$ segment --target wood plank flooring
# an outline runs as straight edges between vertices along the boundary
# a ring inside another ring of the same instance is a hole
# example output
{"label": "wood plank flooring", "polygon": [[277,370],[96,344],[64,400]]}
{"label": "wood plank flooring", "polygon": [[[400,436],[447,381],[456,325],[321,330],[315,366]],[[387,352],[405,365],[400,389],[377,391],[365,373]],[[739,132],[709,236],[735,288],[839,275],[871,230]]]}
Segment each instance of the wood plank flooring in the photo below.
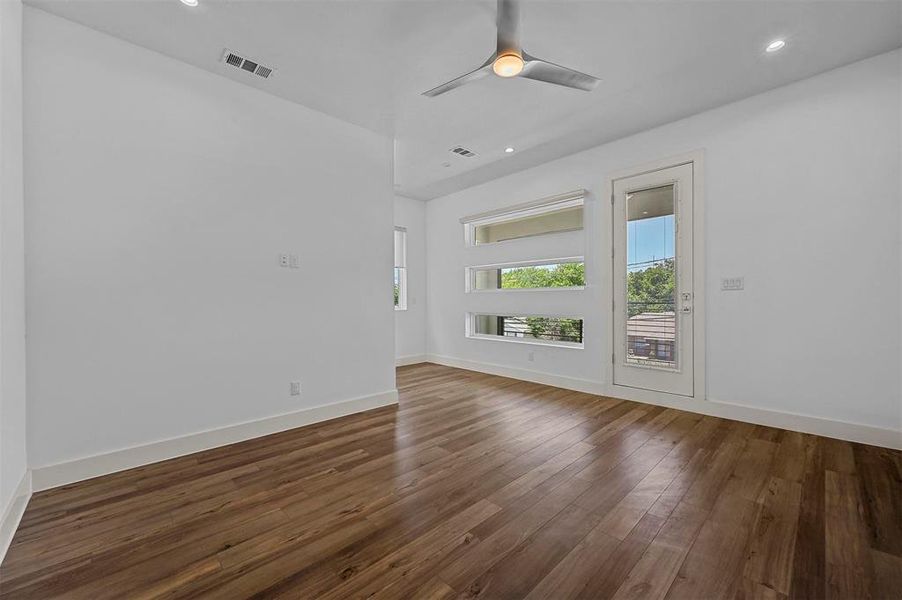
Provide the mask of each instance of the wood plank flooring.
{"label": "wood plank flooring", "polygon": [[900,452],[591,395],[428,364],[399,368],[400,404],[38,493],[33,497],[0,571],[1,598],[349,598],[710,599],[902,599],[902,456]]}

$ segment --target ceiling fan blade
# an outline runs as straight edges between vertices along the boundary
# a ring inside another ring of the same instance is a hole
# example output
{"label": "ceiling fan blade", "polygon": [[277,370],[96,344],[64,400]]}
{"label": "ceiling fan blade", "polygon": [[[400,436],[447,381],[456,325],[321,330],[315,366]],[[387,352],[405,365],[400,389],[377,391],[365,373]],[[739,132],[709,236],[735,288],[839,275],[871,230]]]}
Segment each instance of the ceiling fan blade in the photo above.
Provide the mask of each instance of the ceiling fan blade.
{"label": "ceiling fan blade", "polygon": [[519,76],[526,78],[585,91],[592,91],[600,80],[590,75],[533,57],[523,52],[525,64]]}
{"label": "ceiling fan blade", "polygon": [[493,55],[481,66],[475,70],[422,93],[422,95],[429,97],[433,97],[447,92],[457,88],[465,84],[482,78],[492,73],[492,69],[491,65],[494,60],[495,56]]}
{"label": "ceiling fan blade", "polygon": [[506,53],[520,53],[519,18],[519,4],[514,0],[498,0],[497,5],[497,55],[502,55]]}

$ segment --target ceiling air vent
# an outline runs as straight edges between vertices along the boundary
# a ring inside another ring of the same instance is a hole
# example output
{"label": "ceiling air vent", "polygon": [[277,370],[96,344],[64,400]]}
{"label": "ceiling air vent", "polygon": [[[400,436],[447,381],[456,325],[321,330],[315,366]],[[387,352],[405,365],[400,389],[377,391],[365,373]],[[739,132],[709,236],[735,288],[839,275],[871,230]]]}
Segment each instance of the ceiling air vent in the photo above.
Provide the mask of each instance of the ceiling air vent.
{"label": "ceiling air vent", "polygon": [[469,158],[476,157],[478,153],[461,146],[457,146],[449,150],[453,153],[465,157]]}
{"label": "ceiling air vent", "polygon": [[271,67],[264,66],[255,61],[246,58],[225,48],[222,61],[227,64],[238,68],[263,78],[268,78],[274,73],[275,69]]}

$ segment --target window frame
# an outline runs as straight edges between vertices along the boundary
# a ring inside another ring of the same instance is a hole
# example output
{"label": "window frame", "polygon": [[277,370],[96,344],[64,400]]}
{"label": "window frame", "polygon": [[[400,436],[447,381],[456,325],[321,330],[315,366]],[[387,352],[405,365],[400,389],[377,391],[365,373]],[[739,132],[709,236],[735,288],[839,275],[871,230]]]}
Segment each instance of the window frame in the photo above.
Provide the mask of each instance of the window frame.
{"label": "window frame", "polygon": [[[522,314],[500,315],[482,311],[471,311],[466,313],[465,337],[469,339],[513,343],[579,350],[584,350],[586,337],[585,329],[586,321],[583,316],[578,316],[554,314]],[[476,319],[481,316],[495,317],[502,316],[530,318],[531,317],[580,320],[582,322],[583,342],[574,342],[518,338],[509,336],[481,334],[476,332]]]}
{"label": "window frame", "polygon": [[583,227],[577,228],[529,235],[511,239],[476,244],[476,227],[496,224],[533,217],[569,208],[582,207],[584,211],[586,193],[585,189],[581,189],[529,202],[466,216],[460,219],[464,229],[464,239],[466,247],[478,247],[515,242],[542,236],[570,233],[576,231],[583,231],[585,227],[585,212],[583,212]]}
{"label": "window frame", "polygon": [[570,263],[581,263],[585,266],[585,256],[573,256],[570,257],[530,260],[481,265],[473,265],[465,267],[465,293],[514,293],[560,291],[584,291],[589,283],[579,286],[541,287],[529,288],[510,288],[476,289],[476,275],[479,270],[541,266],[546,265]]}
{"label": "window frame", "polygon": [[[407,227],[395,226],[393,230],[393,245],[395,255],[393,259],[393,288],[396,275],[398,280],[398,303],[394,305],[394,311],[406,311],[408,307],[407,295],[408,291],[408,281],[406,260],[407,250]],[[397,244],[395,240],[398,233],[402,234],[402,246],[403,258],[399,261],[397,254]],[[403,265],[398,265],[400,261]]]}

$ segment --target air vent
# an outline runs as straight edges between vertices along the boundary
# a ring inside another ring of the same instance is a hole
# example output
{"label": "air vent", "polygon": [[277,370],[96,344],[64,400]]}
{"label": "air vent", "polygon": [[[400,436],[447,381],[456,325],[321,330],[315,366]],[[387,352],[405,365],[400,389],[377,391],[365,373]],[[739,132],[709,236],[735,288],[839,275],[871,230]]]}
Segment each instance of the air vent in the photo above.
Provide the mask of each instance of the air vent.
{"label": "air vent", "polygon": [[457,146],[449,150],[453,153],[465,157],[469,158],[476,157],[478,153],[461,146]]}
{"label": "air vent", "polygon": [[222,61],[227,64],[238,68],[263,78],[268,78],[274,73],[275,69],[271,67],[264,66],[255,61],[246,58],[225,48]]}

